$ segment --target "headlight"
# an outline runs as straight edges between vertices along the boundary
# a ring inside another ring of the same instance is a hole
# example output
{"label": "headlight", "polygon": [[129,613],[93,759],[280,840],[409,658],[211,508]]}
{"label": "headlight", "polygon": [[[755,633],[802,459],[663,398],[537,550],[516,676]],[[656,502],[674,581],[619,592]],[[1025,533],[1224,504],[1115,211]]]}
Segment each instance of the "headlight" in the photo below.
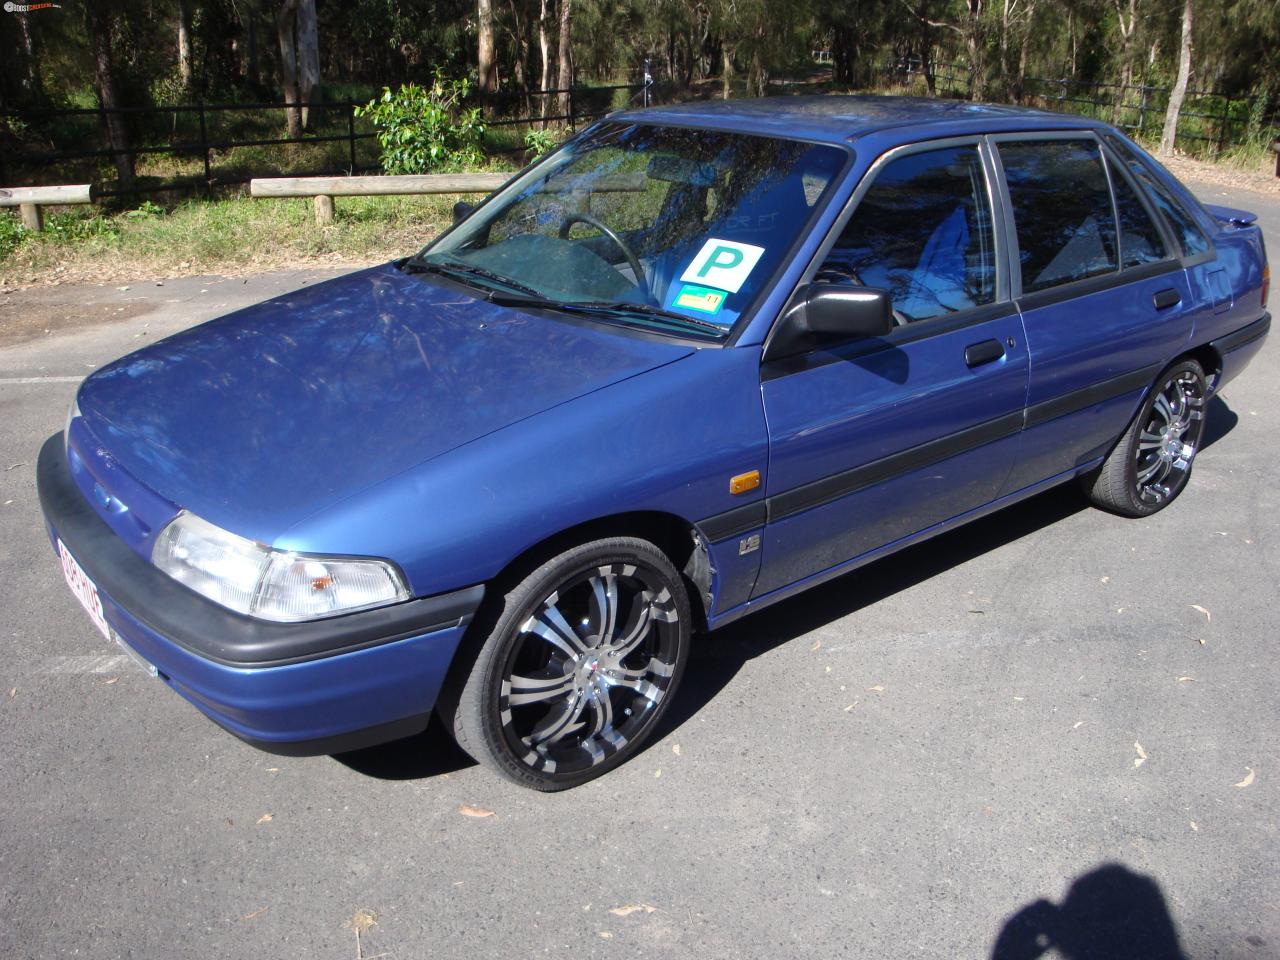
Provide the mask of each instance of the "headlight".
{"label": "headlight", "polygon": [[69,407],[64,427],[64,446],[66,445],[70,430],[73,420],[81,416],[81,412],[78,405],[78,396],[79,386],[75,392]]}
{"label": "headlight", "polygon": [[316,557],[278,551],[227,532],[192,514],[183,512],[160,533],[152,550],[153,564],[192,590],[230,609],[266,620],[292,622],[317,619],[407,600],[409,593],[400,574],[392,565],[382,560]]}

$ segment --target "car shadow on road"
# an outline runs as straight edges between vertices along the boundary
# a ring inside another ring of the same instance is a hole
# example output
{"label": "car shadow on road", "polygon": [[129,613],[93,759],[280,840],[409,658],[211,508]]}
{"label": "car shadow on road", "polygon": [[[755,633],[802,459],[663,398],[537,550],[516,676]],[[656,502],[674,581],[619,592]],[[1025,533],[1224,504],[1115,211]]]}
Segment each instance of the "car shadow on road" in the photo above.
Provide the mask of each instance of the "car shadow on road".
{"label": "car shadow on road", "polygon": [[[695,643],[679,693],[671,703],[650,743],[659,742],[702,710],[750,660],[807,633],[929,579],[949,569],[1058,522],[1089,507],[1076,483],[1068,483],[883,559],[738,621]],[[379,780],[405,780],[427,778],[473,766],[476,762],[459,748],[435,716],[425,732],[403,740],[333,757],[353,770]],[[1211,446],[1234,428],[1239,419],[1219,396],[1211,399],[1202,449]]]}
{"label": "car shadow on road", "polygon": [[1138,874],[1119,864],[1106,864],[1076,879],[1060,905],[1041,899],[1024,906],[1005,922],[992,951],[990,960],[1036,960],[1050,951],[1063,960],[1185,960],[1175,925],[1159,885],[1152,878]]}

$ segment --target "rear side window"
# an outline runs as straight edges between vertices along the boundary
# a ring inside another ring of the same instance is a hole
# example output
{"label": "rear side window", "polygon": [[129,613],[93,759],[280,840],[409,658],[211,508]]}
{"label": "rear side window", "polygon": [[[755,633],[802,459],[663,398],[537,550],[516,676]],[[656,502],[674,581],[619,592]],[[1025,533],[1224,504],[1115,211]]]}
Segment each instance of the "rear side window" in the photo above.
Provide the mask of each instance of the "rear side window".
{"label": "rear side window", "polygon": [[1118,152],[1156,207],[1168,221],[1186,256],[1190,257],[1207,252],[1211,249],[1209,240],[1191,216],[1162,181],[1151,170],[1144,161],[1118,138],[1107,136],[1108,144]]}
{"label": "rear side window", "polygon": [[1128,268],[1161,261],[1167,259],[1166,247],[1159,230],[1136,192],[1121,172],[1111,163],[1112,185],[1115,197],[1119,223],[1122,266]]}
{"label": "rear side window", "polygon": [[1056,141],[1007,142],[999,144],[999,153],[1004,167],[1013,211],[1020,259],[1023,292],[1028,293],[1118,270],[1116,230],[1110,192],[1098,143],[1089,138]]}
{"label": "rear side window", "polygon": [[995,299],[995,265],[991,211],[978,147],[970,145],[910,154],[889,162],[875,178],[815,278],[818,282],[850,282],[890,291],[898,323],[926,320],[991,302]]}

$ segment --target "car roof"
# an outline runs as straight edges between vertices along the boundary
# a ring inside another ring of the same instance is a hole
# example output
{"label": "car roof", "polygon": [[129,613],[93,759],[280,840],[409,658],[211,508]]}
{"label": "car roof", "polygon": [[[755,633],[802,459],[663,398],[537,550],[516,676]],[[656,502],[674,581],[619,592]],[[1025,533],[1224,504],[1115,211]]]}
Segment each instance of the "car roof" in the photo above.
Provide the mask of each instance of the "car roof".
{"label": "car roof", "polygon": [[1081,117],[1023,107],[969,102],[955,99],[864,95],[806,95],[741,99],[696,101],[629,111],[612,114],[608,119],[666,123],[842,143],[892,129],[903,142],[978,132],[1048,129],[1094,129],[1104,125]]}

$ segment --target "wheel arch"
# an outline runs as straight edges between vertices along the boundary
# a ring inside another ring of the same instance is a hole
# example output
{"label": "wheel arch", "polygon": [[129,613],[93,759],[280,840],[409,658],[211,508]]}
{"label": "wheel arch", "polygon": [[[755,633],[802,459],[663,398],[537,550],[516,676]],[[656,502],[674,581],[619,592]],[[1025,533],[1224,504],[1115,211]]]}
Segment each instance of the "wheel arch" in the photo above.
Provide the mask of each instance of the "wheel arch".
{"label": "wheel arch", "polygon": [[673,513],[654,510],[638,510],[603,516],[580,523],[548,536],[524,549],[507,563],[494,579],[496,589],[504,592],[542,563],[564,551],[587,542],[612,537],[633,537],[650,541],[663,552],[681,574],[688,589],[695,630],[704,632],[713,598],[713,580],[706,541],[692,523]]}
{"label": "wheel arch", "polygon": [[1203,369],[1208,386],[1208,393],[1211,397],[1216,391],[1218,381],[1223,371],[1223,360],[1217,349],[1208,343],[1189,349],[1178,355],[1166,366],[1165,370],[1185,360],[1195,360]]}

